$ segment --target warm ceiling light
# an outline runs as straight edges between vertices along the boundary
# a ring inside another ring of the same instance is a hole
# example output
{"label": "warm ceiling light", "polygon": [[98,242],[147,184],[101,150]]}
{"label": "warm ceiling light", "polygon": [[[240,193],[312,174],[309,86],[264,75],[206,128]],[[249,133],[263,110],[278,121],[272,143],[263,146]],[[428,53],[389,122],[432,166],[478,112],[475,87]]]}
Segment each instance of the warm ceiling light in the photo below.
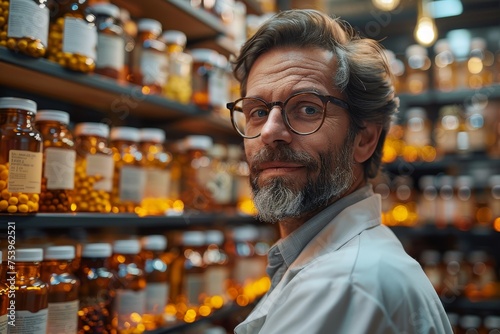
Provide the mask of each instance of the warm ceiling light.
{"label": "warm ceiling light", "polygon": [[391,11],[393,10],[399,5],[400,1],[401,0],[372,0],[373,5],[377,8],[384,11]]}
{"label": "warm ceiling light", "polygon": [[433,44],[437,40],[438,34],[436,25],[434,20],[428,13],[426,9],[426,4],[422,3],[427,0],[419,0],[418,5],[418,12],[417,23],[414,32],[414,36],[417,42],[422,45],[427,47]]}

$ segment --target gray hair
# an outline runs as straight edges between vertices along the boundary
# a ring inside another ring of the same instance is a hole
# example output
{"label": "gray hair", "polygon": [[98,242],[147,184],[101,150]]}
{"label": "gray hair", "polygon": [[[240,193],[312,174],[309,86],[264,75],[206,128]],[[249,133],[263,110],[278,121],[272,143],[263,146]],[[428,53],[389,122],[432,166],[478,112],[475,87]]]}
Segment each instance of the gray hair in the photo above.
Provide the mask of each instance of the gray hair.
{"label": "gray hair", "polygon": [[383,127],[375,152],[364,164],[364,174],[366,178],[373,178],[377,175],[381,162],[383,144],[393,116],[396,112],[400,102],[395,96],[392,81],[392,75],[382,47],[377,41],[362,37],[346,22],[337,17],[331,17],[316,10],[306,9],[284,11],[275,15],[264,23],[255,34],[243,46],[238,57],[234,62],[234,75],[240,83],[242,96],[246,96],[248,75],[252,66],[259,56],[274,48],[287,46],[302,47],[309,47],[313,46],[332,51],[336,56],[338,64],[334,80],[336,86],[343,92],[350,106],[349,114],[350,120],[350,133],[355,134],[362,129],[366,123],[374,123]]}

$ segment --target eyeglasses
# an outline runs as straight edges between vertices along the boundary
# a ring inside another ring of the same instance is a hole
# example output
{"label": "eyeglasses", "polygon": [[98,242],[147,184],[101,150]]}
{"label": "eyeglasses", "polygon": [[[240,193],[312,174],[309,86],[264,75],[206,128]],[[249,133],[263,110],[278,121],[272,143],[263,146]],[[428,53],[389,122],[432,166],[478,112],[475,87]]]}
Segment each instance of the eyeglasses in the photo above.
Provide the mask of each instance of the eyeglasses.
{"label": "eyeglasses", "polygon": [[347,102],[332,96],[319,95],[313,92],[301,92],[291,96],[284,101],[267,102],[262,99],[254,97],[245,97],[237,100],[226,105],[230,112],[232,125],[239,134],[244,138],[251,139],[260,136],[262,128],[267,121],[271,110],[276,106],[281,107],[281,112],[284,122],[291,131],[300,135],[309,135],[319,130],[325,119],[328,101],[346,110],[350,110]]}

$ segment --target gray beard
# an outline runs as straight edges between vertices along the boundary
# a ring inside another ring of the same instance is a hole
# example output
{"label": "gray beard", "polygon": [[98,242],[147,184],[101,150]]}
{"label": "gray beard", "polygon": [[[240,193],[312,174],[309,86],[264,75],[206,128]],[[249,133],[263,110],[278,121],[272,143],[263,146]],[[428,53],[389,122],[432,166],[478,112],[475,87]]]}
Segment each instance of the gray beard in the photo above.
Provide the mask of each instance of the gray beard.
{"label": "gray beard", "polygon": [[[266,152],[259,152],[254,161],[263,161],[267,159],[295,161],[303,163],[308,171],[308,177],[307,184],[301,189],[293,189],[293,180],[283,177],[277,177],[262,187],[257,186],[258,174],[252,173],[251,182],[254,199],[254,203],[258,211],[257,218],[264,222],[275,223],[285,218],[296,218],[321,209],[328,206],[330,202],[339,198],[354,182],[352,166],[352,145],[347,139],[338,151],[333,154],[320,154],[320,167],[311,156],[303,152],[294,152],[287,146],[278,147],[275,153],[264,150]],[[310,175],[317,169],[321,169],[317,179],[313,180]]]}

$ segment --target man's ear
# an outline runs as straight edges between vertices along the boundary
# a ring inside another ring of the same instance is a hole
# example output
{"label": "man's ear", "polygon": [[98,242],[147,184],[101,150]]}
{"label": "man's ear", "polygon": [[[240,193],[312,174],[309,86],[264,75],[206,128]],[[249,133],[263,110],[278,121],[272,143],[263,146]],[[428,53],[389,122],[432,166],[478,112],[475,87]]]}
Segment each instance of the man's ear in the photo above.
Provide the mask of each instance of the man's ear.
{"label": "man's ear", "polygon": [[353,157],[356,163],[363,163],[371,157],[377,146],[380,135],[382,130],[382,126],[377,124],[371,123],[366,123],[364,126],[357,134],[354,141],[354,148]]}

